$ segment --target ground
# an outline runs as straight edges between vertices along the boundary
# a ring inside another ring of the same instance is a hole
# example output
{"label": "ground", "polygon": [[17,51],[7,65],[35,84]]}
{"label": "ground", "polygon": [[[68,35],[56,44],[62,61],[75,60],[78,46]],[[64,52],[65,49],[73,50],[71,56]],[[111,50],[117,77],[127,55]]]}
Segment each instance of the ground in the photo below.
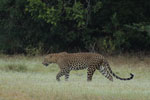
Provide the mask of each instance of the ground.
{"label": "ground", "polygon": [[56,75],[59,70],[58,66],[55,64],[50,65],[46,67],[41,64],[42,62],[42,56],[30,57],[21,56],[19,55],[15,56],[11,56],[1,55],[0,58],[0,100],[148,100],[150,97],[150,76],[150,57],[146,56],[139,57],[135,56],[124,55],[120,56],[116,56],[112,57],[112,56],[107,57],[108,60],[113,71],[118,75],[122,77],[130,77],[129,73],[133,73],[135,76],[133,80],[128,81],[124,81],[118,80],[114,78],[114,81],[112,82],[107,79],[103,76],[97,71],[94,75],[93,80],[92,82],[87,82],[86,79],[86,70],[74,71],[71,72],[69,81],[67,82],[64,81],[64,77],[61,78],[62,82],[57,82],[55,78]]}

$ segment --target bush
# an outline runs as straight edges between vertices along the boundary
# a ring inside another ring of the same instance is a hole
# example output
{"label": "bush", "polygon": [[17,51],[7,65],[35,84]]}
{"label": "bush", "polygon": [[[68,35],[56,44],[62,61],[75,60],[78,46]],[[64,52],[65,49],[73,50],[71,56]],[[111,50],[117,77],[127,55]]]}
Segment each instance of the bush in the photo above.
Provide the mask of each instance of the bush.
{"label": "bush", "polygon": [[9,64],[5,66],[4,67],[2,70],[7,71],[11,71],[22,72],[26,72],[27,70],[27,66],[26,66],[22,64]]}
{"label": "bush", "polygon": [[20,53],[24,53],[30,55],[36,55],[42,53],[67,51],[71,52],[86,51],[94,51],[98,50],[111,53],[118,51],[120,52],[125,51],[150,51],[150,12],[150,1],[144,0],[122,0],[118,1],[110,0],[57,0],[0,0],[0,53],[13,54]]}

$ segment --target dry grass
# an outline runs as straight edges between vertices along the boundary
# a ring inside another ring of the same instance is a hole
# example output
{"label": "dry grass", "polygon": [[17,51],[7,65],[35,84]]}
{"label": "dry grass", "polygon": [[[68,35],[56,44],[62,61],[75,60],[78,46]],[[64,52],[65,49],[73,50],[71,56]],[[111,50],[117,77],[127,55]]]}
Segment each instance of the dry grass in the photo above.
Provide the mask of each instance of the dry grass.
{"label": "dry grass", "polygon": [[[133,80],[127,81],[122,81],[115,79],[114,78],[114,82],[111,82],[101,75],[98,71],[94,74],[93,81],[91,82],[86,82],[86,70],[78,71],[77,72],[73,71],[71,73],[70,78],[68,82],[65,82],[63,76],[61,82],[56,82],[55,77],[58,71],[59,70],[57,65],[51,65],[47,68],[46,68],[41,64],[42,60],[42,57],[33,57],[15,56],[11,57],[5,56],[0,56],[0,100],[147,100],[150,98],[149,93],[150,95],[150,77],[149,79],[150,73],[150,58],[148,57],[143,57],[143,59],[140,58],[135,56],[125,56],[107,57],[109,61],[113,71],[118,75],[122,77],[128,77],[130,72],[134,73],[135,76]],[[17,69],[21,67],[19,66],[25,67],[26,71],[22,71]],[[8,65],[11,65],[15,67],[13,70],[9,69]]]}

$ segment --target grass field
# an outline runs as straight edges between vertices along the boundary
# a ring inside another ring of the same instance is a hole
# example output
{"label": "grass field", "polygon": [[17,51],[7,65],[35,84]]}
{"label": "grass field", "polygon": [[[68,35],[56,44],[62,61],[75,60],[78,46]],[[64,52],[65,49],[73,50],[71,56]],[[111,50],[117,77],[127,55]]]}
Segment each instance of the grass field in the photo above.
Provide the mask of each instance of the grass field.
{"label": "grass field", "polygon": [[64,77],[61,78],[62,82],[58,82],[54,79],[56,75],[59,70],[58,66],[55,64],[49,65],[48,67],[44,67],[41,63],[42,61],[42,57],[35,57],[15,56],[11,56],[1,55],[0,58],[0,100],[150,100],[150,58],[147,56],[141,58],[134,56],[123,56],[107,57],[113,71],[118,75],[122,77],[129,77],[129,73],[133,73],[135,76],[133,80],[127,81],[121,81],[114,78],[114,81],[112,82],[107,79],[103,76],[97,71],[94,75],[93,80],[92,82],[87,82],[86,79],[86,70],[76,71],[72,71],[70,74],[70,78],[68,82],[64,82]]}

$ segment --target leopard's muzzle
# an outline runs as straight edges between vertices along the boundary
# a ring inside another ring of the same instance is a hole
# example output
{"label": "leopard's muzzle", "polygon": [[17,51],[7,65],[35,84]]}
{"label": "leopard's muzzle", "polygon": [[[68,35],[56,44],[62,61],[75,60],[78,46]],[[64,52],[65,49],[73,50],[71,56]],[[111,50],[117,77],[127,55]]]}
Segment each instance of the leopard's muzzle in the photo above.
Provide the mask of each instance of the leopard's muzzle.
{"label": "leopard's muzzle", "polygon": [[47,63],[43,63],[45,62],[41,63],[47,67],[49,64]]}

